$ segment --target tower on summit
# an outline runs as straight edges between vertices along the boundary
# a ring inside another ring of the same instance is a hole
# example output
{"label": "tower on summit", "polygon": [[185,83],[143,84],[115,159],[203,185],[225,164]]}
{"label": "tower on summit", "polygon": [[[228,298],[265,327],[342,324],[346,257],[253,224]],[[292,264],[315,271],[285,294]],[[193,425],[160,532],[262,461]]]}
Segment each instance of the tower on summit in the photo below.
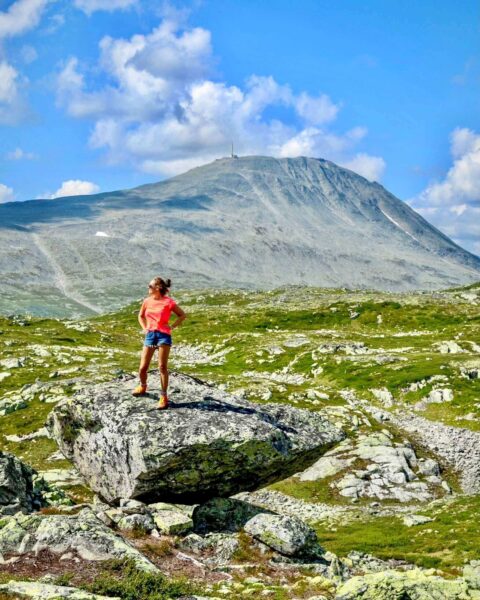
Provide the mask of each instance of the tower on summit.
{"label": "tower on summit", "polygon": [[234,146],[232,141],[231,148],[231,158],[233,159],[237,159],[238,157],[238,155],[234,154]]}

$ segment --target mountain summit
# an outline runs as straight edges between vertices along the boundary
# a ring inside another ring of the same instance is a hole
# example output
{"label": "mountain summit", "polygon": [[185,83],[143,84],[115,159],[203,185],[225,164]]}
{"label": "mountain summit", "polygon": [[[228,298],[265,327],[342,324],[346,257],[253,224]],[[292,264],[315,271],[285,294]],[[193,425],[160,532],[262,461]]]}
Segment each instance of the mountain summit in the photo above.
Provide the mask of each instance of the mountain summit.
{"label": "mountain summit", "polygon": [[392,290],[436,289],[480,280],[480,258],[462,249],[385,188],[327,160],[309,158],[277,159],[258,155],[239,158],[223,158],[165,181],[116,192],[0,205],[0,276],[2,288],[1,312],[25,310],[45,314],[72,315],[114,308],[139,296],[149,278],[160,273],[172,278],[176,287],[234,287],[267,288],[288,284]]}

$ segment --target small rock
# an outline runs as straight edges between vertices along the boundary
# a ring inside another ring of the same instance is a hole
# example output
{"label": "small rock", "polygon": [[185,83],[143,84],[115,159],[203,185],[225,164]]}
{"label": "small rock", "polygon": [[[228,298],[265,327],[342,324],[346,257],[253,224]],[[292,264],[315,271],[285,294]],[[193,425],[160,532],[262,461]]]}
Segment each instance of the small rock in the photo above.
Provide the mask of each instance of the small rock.
{"label": "small rock", "polygon": [[303,555],[307,555],[318,549],[318,543],[315,531],[303,521],[295,517],[269,514],[258,514],[247,522],[244,527],[244,530],[255,538],[277,551],[288,556]]}

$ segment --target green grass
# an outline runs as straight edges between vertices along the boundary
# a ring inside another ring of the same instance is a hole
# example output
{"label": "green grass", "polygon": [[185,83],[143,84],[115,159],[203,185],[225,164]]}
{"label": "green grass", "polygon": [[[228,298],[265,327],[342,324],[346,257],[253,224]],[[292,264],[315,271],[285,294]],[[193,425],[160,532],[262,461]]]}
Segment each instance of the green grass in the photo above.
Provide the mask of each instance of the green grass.
{"label": "green grass", "polygon": [[480,531],[478,517],[480,506],[480,497],[476,496],[459,497],[438,508],[420,509],[415,512],[434,518],[434,521],[409,528],[405,526],[400,518],[394,517],[359,518],[344,525],[338,525],[334,529],[324,524],[317,524],[316,530],[322,545],[327,549],[341,556],[345,556],[352,550],[366,552],[385,559],[392,558],[404,560],[426,568],[435,567],[452,574],[457,574],[465,562],[478,558],[478,538]]}
{"label": "green grass", "polygon": [[[480,431],[479,423],[457,419],[469,413],[480,414],[480,381],[461,378],[458,367],[467,360],[480,360],[479,354],[440,355],[434,348],[435,342],[454,340],[467,349],[464,340],[480,341],[480,316],[478,307],[458,298],[460,292],[479,287],[479,283],[439,294],[400,294],[300,287],[262,292],[235,290],[212,290],[180,291],[174,295],[189,317],[173,334],[174,344],[215,345],[233,349],[221,365],[199,364],[180,366],[182,372],[223,384],[230,390],[244,388],[251,400],[259,402],[267,389],[272,394],[268,402],[291,403],[289,395],[296,394],[295,407],[320,410],[345,403],[338,391],[348,388],[372,404],[378,404],[368,389],[386,386],[393,394],[398,405],[409,409],[432,389],[431,384],[416,392],[402,392],[409,384],[440,374],[447,375],[455,398],[449,403],[429,405],[424,413],[427,418]],[[26,326],[16,325],[12,319],[0,317],[0,341],[3,358],[24,356],[28,359],[24,367],[10,370],[11,376],[0,382],[0,396],[37,381],[53,383],[63,388],[66,395],[74,392],[67,380],[78,377],[87,382],[108,381],[120,370],[131,373],[137,371],[142,342],[137,316],[140,304],[135,302],[117,311],[79,321],[87,330],[77,332],[60,319],[30,318]],[[437,517],[441,533],[428,532],[428,525],[408,531],[398,520],[390,519],[345,524],[343,530],[323,532],[327,543],[342,552],[362,548],[380,556],[412,556],[413,561],[428,566],[458,564],[441,545],[448,540],[447,513]],[[0,449],[12,452],[39,470],[71,467],[69,461],[48,461],[49,456],[58,449],[53,441],[43,438],[18,443],[6,441],[5,435],[24,435],[41,428],[54,404],[40,402],[38,395],[26,408],[0,418]],[[319,482],[304,482],[291,478],[270,486],[295,497],[314,502],[349,503],[328,486],[330,478]],[[462,510],[455,512],[462,525],[453,525],[454,545],[461,558],[474,556],[471,531],[477,531],[476,500],[470,499]],[[346,356],[343,352],[332,354],[311,353],[324,343],[355,342],[407,360],[378,365],[371,355]],[[272,373],[281,371],[289,365],[291,374],[302,374],[307,380],[300,386],[244,376],[245,371]],[[330,398],[314,405],[304,397],[310,387],[328,393]],[[73,486],[67,492],[77,502],[91,498],[91,492],[83,486]],[[283,342],[298,333],[309,337],[309,344],[295,348],[283,346]],[[36,357],[31,350],[32,343],[58,348],[48,358]],[[285,352],[279,355],[258,352],[274,345],[282,346]],[[52,372],[79,366],[78,372],[50,378]],[[455,475],[447,472],[443,475],[456,490]],[[322,366],[323,372],[314,378],[311,373],[312,367]],[[178,369],[173,353],[170,368]],[[423,335],[411,335],[414,330],[428,332]],[[352,310],[360,314],[354,319],[350,317]],[[370,430],[382,428],[373,422]],[[382,324],[377,323],[377,315],[382,315]],[[110,356],[112,349],[123,351]],[[405,347],[411,348],[405,352],[396,352]],[[395,336],[409,331],[408,336]]]}

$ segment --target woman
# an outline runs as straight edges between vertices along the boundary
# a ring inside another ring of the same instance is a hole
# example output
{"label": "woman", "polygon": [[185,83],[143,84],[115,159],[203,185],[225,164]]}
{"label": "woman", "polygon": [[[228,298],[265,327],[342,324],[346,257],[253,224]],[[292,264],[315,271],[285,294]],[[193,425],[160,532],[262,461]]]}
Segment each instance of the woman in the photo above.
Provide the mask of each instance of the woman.
{"label": "woman", "polygon": [[[147,387],[147,376],[149,365],[156,348],[159,350],[159,366],[161,382],[161,393],[158,406],[159,409],[165,409],[169,406],[167,393],[168,385],[168,371],[167,366],[170,349],[172,343],[171,330],[179,326],[186,317],[185,313],[167,293],[171,285],[171,279],[164,280],[160,277],[156,277],[148,284],[149,296],[144,300],[138,316],[139,322],[145,335],[145,339],[141,359],[139,371],[140,384],[132,392],[135,397],[145,394]],[[168,323],[172,312],[179,316],[170,327]]]}

